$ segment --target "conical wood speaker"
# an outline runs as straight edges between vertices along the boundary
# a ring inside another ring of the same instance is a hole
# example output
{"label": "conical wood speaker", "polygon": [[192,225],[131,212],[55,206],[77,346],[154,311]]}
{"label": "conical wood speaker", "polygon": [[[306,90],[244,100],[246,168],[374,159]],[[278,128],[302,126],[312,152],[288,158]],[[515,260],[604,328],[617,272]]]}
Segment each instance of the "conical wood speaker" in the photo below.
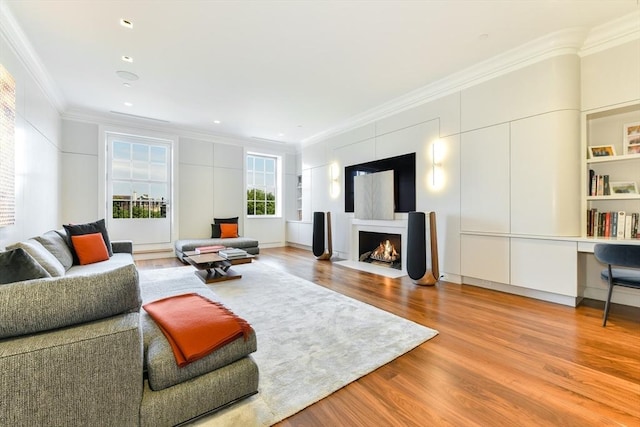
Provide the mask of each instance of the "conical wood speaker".
{"label": "conical wood speaker", "polygon": [[313,226],[312,249],[314,255],[319,260],[329,260],[332,255],[332,243],[331,220],[331,216],[330,212],[326,212],[326,237],[327,247],[325,250],[325,212],[314,212],[313,219]]}
{"label": "conical wood speaker", "polygon": [[431,270],[427,270],[426,258],[427,254],[426,235],[426,216],[424,212],[409,212],[408,220],[407,241],[407,273],[414,283],[421,285],[435,285],[440,278],[439,274],[438,255],[435,212],[429,212],[429,226],[430,246],[429,250],[431,258]]}

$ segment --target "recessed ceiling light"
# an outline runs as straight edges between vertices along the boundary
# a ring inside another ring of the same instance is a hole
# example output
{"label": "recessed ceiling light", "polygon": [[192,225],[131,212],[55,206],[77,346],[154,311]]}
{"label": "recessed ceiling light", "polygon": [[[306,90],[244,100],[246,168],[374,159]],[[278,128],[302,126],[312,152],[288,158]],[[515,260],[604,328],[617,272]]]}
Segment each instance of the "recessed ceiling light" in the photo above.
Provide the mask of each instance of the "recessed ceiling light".
{"label": "recessed ceiling light", "polygon": [[278,136],[281,137],[285,135],[284,133],[278,133]]}
{"label": "recessed ceiling light", "polygon": [[121,18],[120,21],[120,25],[126,28],[131,29],[133,28],[133,24],[132,21]]}
{"label": "recessed ceiling light", "polygon": [[139,76],[133,73],[126,71],[116,71],[116,73],[120,78],[131,81],[135,81],[139,79]]}
{"label": "recessed ceiling light", "polygon": [[124,84],[123,82],[123,86],[129,88],[132,86],[130,83],[125,82]]}
{"label": "recessed ceiling light", "polygon": [[219,120],[214,120],[213,123],[215,124],[219,124],[222,122]]}
{"label": "recessed ceiling light", "polygon": [[130,107],[134,105],[130,102],[124,102],[124,105],[128,107]]}
{"label": "recessed ceiling light", "polygon": [[132,63],[133,62],[133,58],[129,56],[125,56],[127,55],[123,56],[122,55],[121,59],[126,62]]}

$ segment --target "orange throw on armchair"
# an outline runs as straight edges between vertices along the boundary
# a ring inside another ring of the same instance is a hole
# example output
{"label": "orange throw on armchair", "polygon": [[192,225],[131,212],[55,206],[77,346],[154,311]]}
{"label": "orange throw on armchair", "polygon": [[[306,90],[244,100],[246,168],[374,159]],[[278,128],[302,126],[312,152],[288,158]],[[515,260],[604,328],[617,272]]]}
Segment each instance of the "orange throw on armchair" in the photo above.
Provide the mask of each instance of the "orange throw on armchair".
{"label": "orange throw on armchair", "polygon": [[246,321],[233,313],[221,304],[210,300],[196,293],[191,293],[166,298],[146,304],[143,307],[161,329],[171,346],[178,366],[182,367],[203,357],[243,335],[246,341],[252,328]]}

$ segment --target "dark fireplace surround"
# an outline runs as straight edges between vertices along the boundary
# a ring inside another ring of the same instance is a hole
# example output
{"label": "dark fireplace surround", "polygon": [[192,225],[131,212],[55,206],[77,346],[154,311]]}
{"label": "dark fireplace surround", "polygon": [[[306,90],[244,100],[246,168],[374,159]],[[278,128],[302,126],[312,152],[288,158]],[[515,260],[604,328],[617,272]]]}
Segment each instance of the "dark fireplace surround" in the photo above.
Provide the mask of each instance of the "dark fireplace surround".
{"label": "dark fireplace surround", "polygon": [[395,234],[364,231],[359,231],[358,239],[359,243],[358,247],[359,261],[400,270],[402,269],[401,238],[401,234]]}

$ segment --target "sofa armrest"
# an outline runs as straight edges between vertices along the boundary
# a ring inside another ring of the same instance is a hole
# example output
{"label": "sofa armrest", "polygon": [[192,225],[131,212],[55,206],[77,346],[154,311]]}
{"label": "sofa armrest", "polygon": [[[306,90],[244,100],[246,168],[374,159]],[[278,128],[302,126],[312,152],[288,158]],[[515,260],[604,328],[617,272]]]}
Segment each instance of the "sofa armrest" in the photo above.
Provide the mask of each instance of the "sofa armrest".
{"label": "sofa armrest", "polygon": [[[143,378],[142,346],[139,313],[134,312],[53,331],[0,340],[0,425],[9,426],[67,425],[114,426],[133,426],[139,424],[139,408],[142,396]],[[38,313],[27,313],[34,316]]]}
{"label": "sofa armrest", "polygon": [[18,282],[0,286],[0,339],[55,329],[110,317],[118,314],[139,311],[141,303],[138,274],[135,265],[129,264],[109,271]]}
{"label": "sofa armrest", "polygon": [[115,253],[126,253],[133,254],[133,242],[130,240],[119,240],[115,241],[111,241],[112,251]]}

